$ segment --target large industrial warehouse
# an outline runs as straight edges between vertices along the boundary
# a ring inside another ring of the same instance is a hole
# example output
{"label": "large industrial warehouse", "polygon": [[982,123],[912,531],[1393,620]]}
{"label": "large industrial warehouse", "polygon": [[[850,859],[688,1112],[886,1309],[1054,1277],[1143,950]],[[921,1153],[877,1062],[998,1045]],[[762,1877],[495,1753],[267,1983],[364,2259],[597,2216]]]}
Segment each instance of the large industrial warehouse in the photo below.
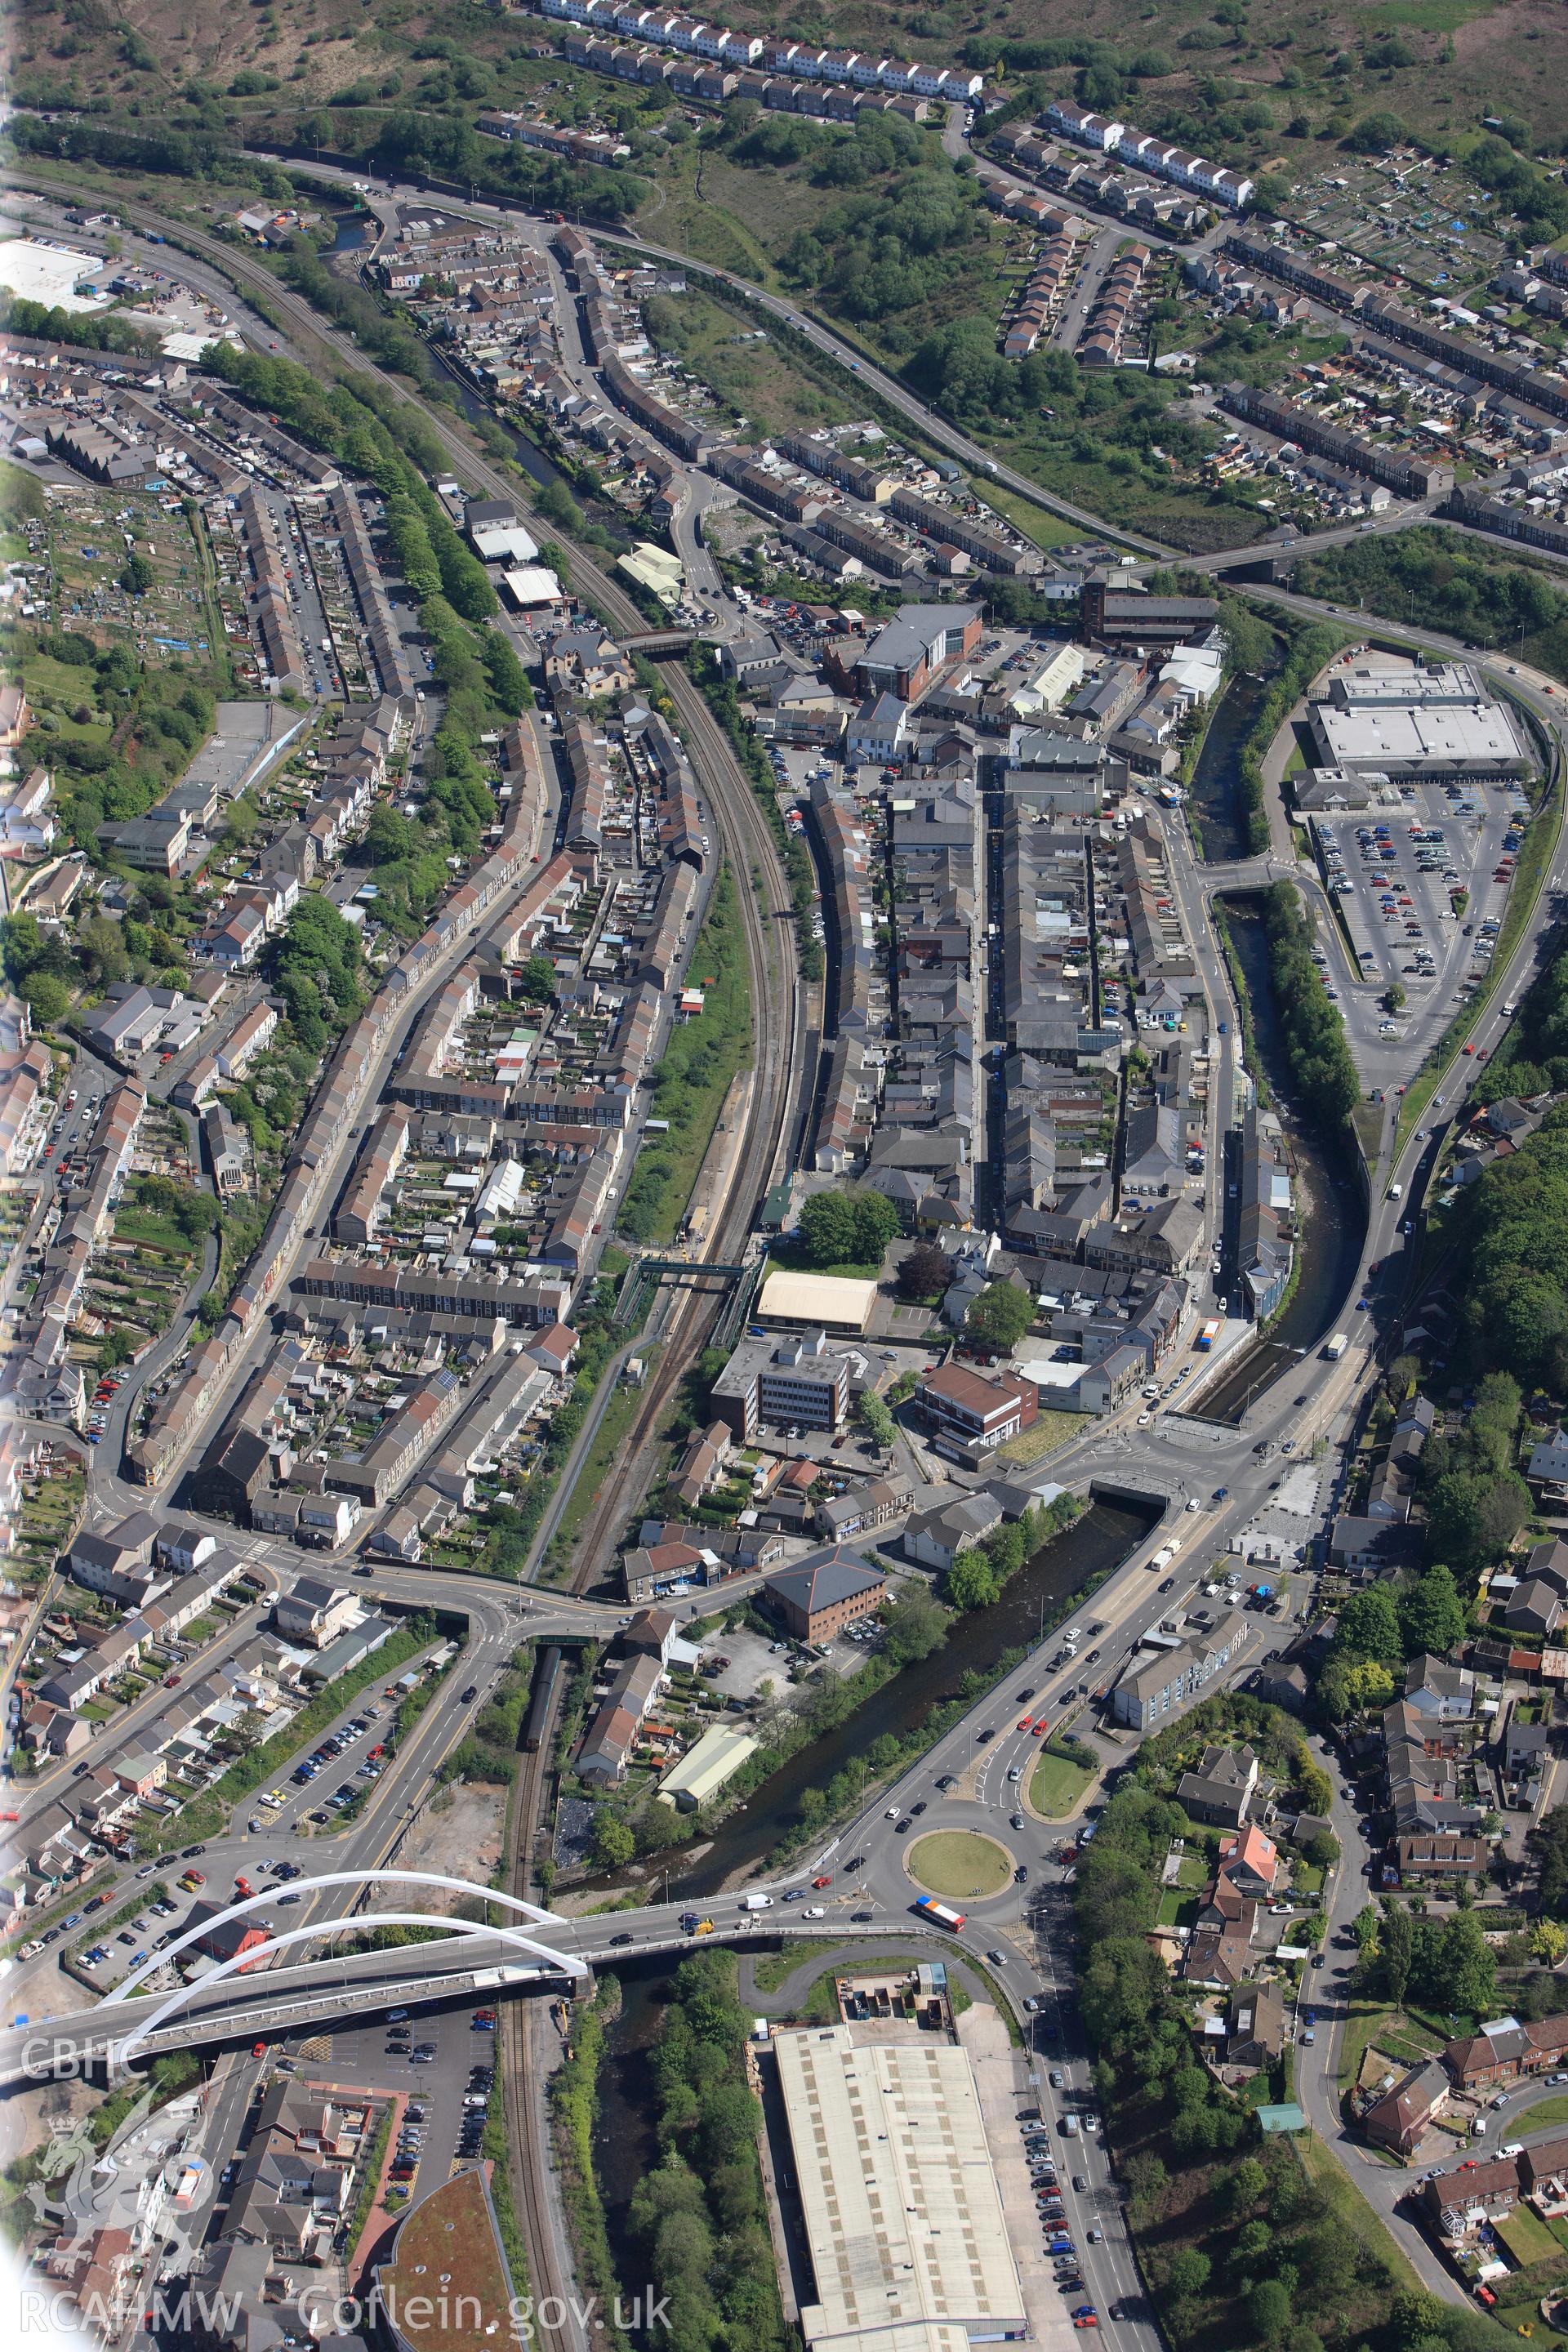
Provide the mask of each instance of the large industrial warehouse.
{"label": "large industrial warehouse", "polygon": [[800,2312],[806,2344],[854,2346],[857,2352],[963,2352],[969,2342],[1024,2333],[1026,2322],[1023,2289],[1012,2252],[970,2059],[963,2048],[938,2041],[857,2045],[847,2026],[781,2033],[773,2038],[818,2297]]}

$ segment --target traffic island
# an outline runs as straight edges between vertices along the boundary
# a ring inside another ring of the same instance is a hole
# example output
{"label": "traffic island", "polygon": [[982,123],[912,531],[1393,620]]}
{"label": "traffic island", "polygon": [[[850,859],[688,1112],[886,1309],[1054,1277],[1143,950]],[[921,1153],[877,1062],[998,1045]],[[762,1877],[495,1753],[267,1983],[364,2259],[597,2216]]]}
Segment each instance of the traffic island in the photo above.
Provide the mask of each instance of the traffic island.
{"label": "traffic island", "polygon": [[1045,1821],[1061,1822],[1078,1814],[1100,1776],[1103,1760],[1087,1743],[1074,1738],[1063,1738],[1059,1743],[1048,1742],[1038,1753],[1026,1780],[1027,1811]]}
{"label": "traffic island", "polygon": [[940,1897],[973,1901],[998,1895],[1012,1884],[1016,1857],[999,1840],[971,1829],[930,1832],[914,1842],[905,1853],[904,1865],[908,1876],[926,1892]]}

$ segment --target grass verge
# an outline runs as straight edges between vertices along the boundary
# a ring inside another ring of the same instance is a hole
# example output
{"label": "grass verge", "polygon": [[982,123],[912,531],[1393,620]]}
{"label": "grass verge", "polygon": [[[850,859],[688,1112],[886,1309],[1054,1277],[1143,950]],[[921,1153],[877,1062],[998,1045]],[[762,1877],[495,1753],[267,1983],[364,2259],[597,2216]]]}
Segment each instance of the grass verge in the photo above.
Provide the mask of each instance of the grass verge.
{"label": "grass verge", "polygon": [[347,2232],[344,2259],[352,2261],[374,2206],[392,2133],[393,2109],[389,2105],[383,2111],[363,2166],[358,2195]]}
{"label": "grass verge", "polygon": [[1030,1802],[1037,1811],[1054,1820],[1072,1814],[1098,1774],[1047,1746],[1037,1758],[1029,1786]]}
{"label": "grass verge", "polygon": [[510,2155],[502,2087],[504,2058],[498,2045],[495,2069],[481,2142],[483,2157],[489,2162],[491,2200],[514,2295],[526,2298],[530,2293],[530,2274],[523,2239],[511,2192]]}
{"label": "grass verge", "polygon": [[[619,2011],[620,1981],[611,1975],[602,1981],[592,2005],[575,2013],[568,2053],[550,2083],[549,2098],[560,2165],[563,2199],[576,2252],[581,2284],[605,2315],[617,2306],[617,2283],[603,2204],[593,2159],[593,2137],[598,2109],[598,2080],[607,2027]],[[626,2336],[606,2318],[597,2323],[609,2345],[624,2347]]]}
{"label": "grass verge", "polygon": [[[603,1481],[636,1419],[644,1396],[643,1388],[622,1382],[607,1405],[592,1443],[581,1465],[548,1550],[552,1568],[564,1566],[572,1554],[583,1521],[598,1496]],[[659,1351],[657,1346],[648,1350],[645,1359],[650,1371]]]}
{"label": "grass verge", "polygon": [[1396,2292],[1422,2293],[1422,2283],[1404,2252],[1373,2210],[1357,2192],[1323,2144],[1313,2134],[1294,2134],[1289,2142],[1309,2180],[1320,2193],[1329,2212],[1384,2267]]}

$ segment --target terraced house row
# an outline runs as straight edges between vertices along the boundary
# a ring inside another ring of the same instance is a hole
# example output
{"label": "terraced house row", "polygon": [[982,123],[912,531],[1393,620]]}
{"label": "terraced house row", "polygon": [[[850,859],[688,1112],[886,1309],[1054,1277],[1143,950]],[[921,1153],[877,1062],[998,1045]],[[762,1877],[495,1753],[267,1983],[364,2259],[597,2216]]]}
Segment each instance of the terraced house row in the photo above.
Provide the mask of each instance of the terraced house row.
{"label": "terraced house row", "polygon": [[939,67],[849,49],[833,49],[782,37],[767,38],[703,23],[675,11],[616,5],[616,0],[542,0],[538,12],[550,20],[568,22],[737,68],[759,68],[770,74],[784,74],[797,79],[935,99],[974,100],[984,88],[984,75],[961,67]]}

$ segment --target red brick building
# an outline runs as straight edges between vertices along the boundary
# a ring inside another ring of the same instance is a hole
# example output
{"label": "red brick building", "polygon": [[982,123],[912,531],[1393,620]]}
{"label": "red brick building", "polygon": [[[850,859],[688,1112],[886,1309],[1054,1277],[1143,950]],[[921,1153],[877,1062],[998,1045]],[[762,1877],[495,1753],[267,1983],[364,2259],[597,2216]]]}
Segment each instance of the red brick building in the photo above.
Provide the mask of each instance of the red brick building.
{"label": "red brick building", "polygon": [[914,1391],[914,1402],[931,1432],[966,1453],[988,1454],[1032,1424],[1037,1417],[1037,1390],[1032,1381],[1015,1373],[986,1377],[954,1362],[924,1374]]}
{"label": "red brick building", "polygon": [[876,1612],[886,1593],[886,1580],[880,1570],[870,1568],[859,1554],[843,1546],[830,1546],[791,1567],[768,1576],[761,1596],[795,1639],[811,1643],[822,1643]]}

